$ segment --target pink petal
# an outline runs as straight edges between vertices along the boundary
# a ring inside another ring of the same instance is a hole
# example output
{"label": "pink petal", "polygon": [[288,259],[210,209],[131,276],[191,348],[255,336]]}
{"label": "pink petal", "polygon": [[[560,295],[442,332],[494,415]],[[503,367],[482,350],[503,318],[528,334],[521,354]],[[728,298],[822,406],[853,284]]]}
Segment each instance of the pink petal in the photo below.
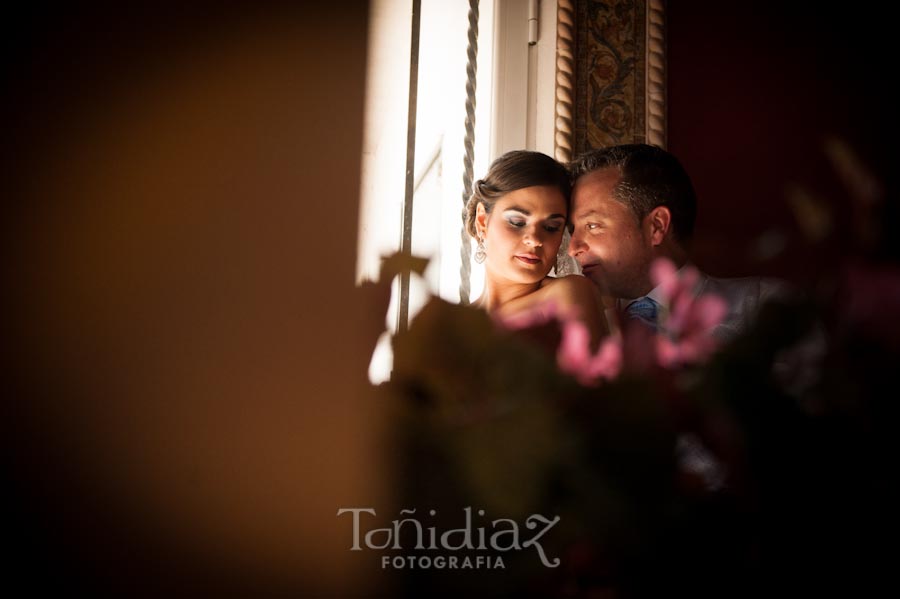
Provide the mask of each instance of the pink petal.
{"label": "pink petal", "polygon": [[693,294],[689,292],[685,293],[683,289],[678,291],[677,295],[672,299],[670,311],[666,324],[666,329],[672,333],[678,335],[684,327],[686,321],[689,317],[694,300]]}
{"label": "pink petal", "polygon": [[673,368],[680,365],[680,354],[678,346],[670,340],[662,336],[658,336],[656,340],[656,346],[657,360],[660,366],[667,368]]}
{"label": "pink petal", "polygon": [[588,365],[586,374],[592,379],[602,378],[610,380],[618,376],[622,366],[623,357],[621,337],[615,336],[611,336],[604,339],[597,352]]}
{"label": "pink petal", "polygon": [[680,298],[683,300],[689,300],[694,298],[694,290],[699,279],[699,273],[694,267],[686,266],[682,270],[678,276],[677,281],[672,292],[671,301],[674,302]]}
{"label": "pink petal", "polygon": [[583,372],[588,366],[591,358],[589,349],[590,335],[588,328],[583,322],[576,320],[570,320],[563,323],[562,337],[557,352],[557,363],[561,370],[570,374],[577,374]]}
{"label": "pink petal", "polygon": [[718,295],[710,294],[704,294],[695,301],[693,307],[691,314],[690,324],[695,330],[708,331],[722,322],[728,311],[728,306],[726,301]]}
{"label": "pink petal", "polygon": [[699,272],[694,266],[686,266],[682,271],[680,280],[686,292],[693,294],[693,292],[696,287],[700,277]]}
{"label": "pink petal", "polygon": [[667,300],[673,296],[676,292],[678,284],[677,269],[672,261],[663,257],[661,257],[654,260],[650,269],[650,276],[654,286],[660,287],[663,297]]}

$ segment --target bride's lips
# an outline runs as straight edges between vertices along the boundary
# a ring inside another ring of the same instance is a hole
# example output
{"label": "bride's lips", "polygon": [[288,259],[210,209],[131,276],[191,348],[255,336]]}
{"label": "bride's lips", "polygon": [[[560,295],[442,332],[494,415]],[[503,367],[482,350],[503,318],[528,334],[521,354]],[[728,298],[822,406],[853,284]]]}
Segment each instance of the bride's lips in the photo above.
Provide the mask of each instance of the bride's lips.
{"label": "bride's lips", "polygon": [[539,257],[533,254],[522,254],[520,255],[515,255],[515,258],[524,263],[531,265],[539,264],[542,261]]}

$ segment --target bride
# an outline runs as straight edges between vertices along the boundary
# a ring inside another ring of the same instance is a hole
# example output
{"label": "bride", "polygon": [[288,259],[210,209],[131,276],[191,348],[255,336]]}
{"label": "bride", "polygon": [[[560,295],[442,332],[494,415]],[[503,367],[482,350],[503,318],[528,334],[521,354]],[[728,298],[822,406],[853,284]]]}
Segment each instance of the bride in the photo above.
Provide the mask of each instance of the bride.
{"label": "bride", "polygon": [[538,152],[517,150],[506,153],[492,163],[484,179],[476,181],[465,211],[467,231],[477,242],[475,260],[485,266],[485,280],[483,294],[472,304],[504,319],[530,312],[539,312],[552,305],[559,313],[567,313],[584,322],[591,334],[592,347],[596,347],[607,328],[599,295],[590,281],[579,275],[552,277],[548,275],[554,266],[568,220],[571,188],[568,173],[564,167],[549,156]]}

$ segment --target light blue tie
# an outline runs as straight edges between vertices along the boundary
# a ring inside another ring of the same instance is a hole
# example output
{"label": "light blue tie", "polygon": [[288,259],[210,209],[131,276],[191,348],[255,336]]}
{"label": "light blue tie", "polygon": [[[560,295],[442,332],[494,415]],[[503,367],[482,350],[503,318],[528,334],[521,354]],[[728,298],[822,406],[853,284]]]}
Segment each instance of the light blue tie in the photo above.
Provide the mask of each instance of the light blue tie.
{"label": "light blue tie", "polygon": [[636,320],[641,322],[655,331],[658,327],[657,321],[659,304],[649,297],[643,297],[633,302],[626,307],[624,311],[627,319],[632,320]]}

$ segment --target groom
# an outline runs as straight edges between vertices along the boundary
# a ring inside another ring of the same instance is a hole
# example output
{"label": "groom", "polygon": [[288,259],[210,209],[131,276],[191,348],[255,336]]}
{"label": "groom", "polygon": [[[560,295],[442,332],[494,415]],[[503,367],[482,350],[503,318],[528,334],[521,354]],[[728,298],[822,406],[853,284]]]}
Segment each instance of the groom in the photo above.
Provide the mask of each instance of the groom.
{"label": "groom", "polygon": [[[679,270],[688,263],[687,247],[693,232],[696,213],[696,197],[690,178],[674,156],[660,148],[643,144],[611,146],[584,154],[569,165],[574,182],[570,220],[571,239],[568,252],[581,266],[583,274],[596,285],[604,296],[615,298],[617,315],[626,320],[635,319],[665,334],[665,309],[661,289],[654,286],[650,275],[651,265],[656,258],[669,258]],[[725,317],[710,333],[721,343],[733,339],[743,331],[767,300],[785,294],[785,287],[778,282],[754,277],[735,279],[717,279],[701,273],[694,291],[696,295],[712,293],[724,298],[728,307]],[[725,482],[727,470],[697,436],[680,434],[675,453],[682,470],[700,477],[707,490],[719,490]],[[782,373],[787,384],[800,394],[822,352],[820,340],[814,339],[773,367]]]}
{"label": "groom", "polygon": [[[669,258],[679,269],[687,263],[687,245],[692,236],[696,214],[696,196],[690,179],[678,160],[671,154],[657,147],[643,144],[632,144],[608,147],[583,154],[569,165],[574,184],[572,199],[569,253],[581,266],[583,274],[597,285],[602,293],[613,298],[624,317],[638,319],[656,329],[663,320],[660,290],[651,283],[650,264],[658,257]],[[714,293],[727,301],[728,311],[724,319],[711,333],[721,342],[730,340],[743,330],[762,304],[784,290],[780,284],[755,277],[736,279],[718,279],[701,274],[695,293]]]}

